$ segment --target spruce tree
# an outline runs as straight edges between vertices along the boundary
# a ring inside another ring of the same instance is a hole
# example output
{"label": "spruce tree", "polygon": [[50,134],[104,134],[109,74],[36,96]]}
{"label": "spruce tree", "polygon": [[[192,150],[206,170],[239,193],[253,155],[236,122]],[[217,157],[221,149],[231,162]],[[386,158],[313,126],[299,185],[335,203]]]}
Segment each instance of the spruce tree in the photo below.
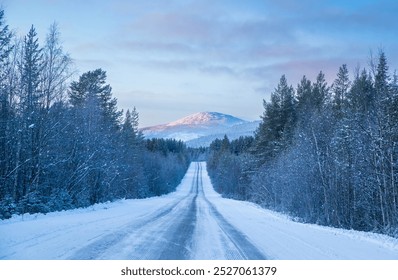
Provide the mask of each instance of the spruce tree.
{"label": "spruce tree", "polygon": [[312,92],[312,85],[311,81],[307,79],[305,75],[304,75],[297,87],[296,93],[297,97],[298,105],[298,111],[299,109],[301,115],[307,114],[308,113],[314,109],[313,107]]}
{"label": "spruce tree", "polygon": [[348,71],[346,64],[343,64],[339,69],[337,76],[332,86],[333,94],[334,94],[333,99],[333,106],[335,115],[337,119],[341,119],[343,116],[343,111],[346,104],[347,96],[350,87],[351,81],[350,83]]}
{"label": "spruce tree", "polygon": [[363,116],[370,113],[374,110],[374,89],[372,79],[365,68],[360,72],[356,73],[355,78],[353,82],[347,97],[350,108],[357,113]]}
{"label": "spruce tree", "polygon": [[25,37],[23,43],[23,54],[22,61],[20,65],[21,78],[20,91],[20,113],[21,119],[20,126],[20,134],[18,146],[19,150],[18,152],[20,162],[27,161],[28,163],[24,168],[22,179],[19,183],[22,188],[20,195],[30,198],[30,192],[36,192],[38,186],[41,166],[39,160],[43,143],[43,122],[42,114],[43,102],[42,93],[39,87],[40,81],[40,76],[43,64],[42,57],[42,50],[39,45],[36,31],[33,24]]}
{"label": "spruce tree", "polygon": [[[9,68],[8,61],[12,47],[11,43],[12,35],[9,30],[8,26],[5,22],[4,17],[4,11],[0,9],[0,202],[7,196],[10,203],[7,203],[7,205],[13,202],[13,198],[9,195],[12,193],[7,174],[12,170],[11,166],[12,162],[12,152],[14,148],[12,143],[16,141],[12,141],[13,133],[11,126],[14,108],[11,107],[10,98],[11,92],[10,94],[7,79],[8,72],[7,69]],[[9,214],[2,214],[2,210],[0,206],[0,218],[4,215],[10,215],[9,211],[6,212]]]}
{"label": "spruce tree", "polygon": [[326,81],[324,73],[320,71],[316,78],[315,84],[314,82],[313,85],[313,94],[312,92],[315,108],[319,111],[323,108],[326,103],[330,101],[330,95],[329,88]]}

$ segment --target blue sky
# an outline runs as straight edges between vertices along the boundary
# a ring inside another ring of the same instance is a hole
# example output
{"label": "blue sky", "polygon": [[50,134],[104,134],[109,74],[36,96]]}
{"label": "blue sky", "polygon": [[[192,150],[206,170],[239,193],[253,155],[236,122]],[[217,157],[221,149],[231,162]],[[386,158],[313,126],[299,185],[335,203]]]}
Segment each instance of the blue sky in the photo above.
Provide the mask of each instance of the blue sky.
{"label": "blue sky", "polygon": [[140,125],[145,126],[168,122],[192,113],[203,111],[216,111],[230,114],[249,120],[258,119],[263,112],[262,99],[267,99],[277,84],[281,75],[285,73],[288,81],[295,87],[304,74],[313,81],[321,69],[329,82],[333,81],[339,66],[346,63],[352,74],[356,66],[367,67],[371,51],[376,54],[381,47],[386,52],[391,71],[398,66],[397,14],[398,0],[377,1],[363,0],[359,1],[261,0],[234,1],[220,0],[183,0],[174,1],[154,0],[150,1],[130,0],[87,0],[83,1],[65,0],[2,0],[7,22],[19,36],[25,35],[32,24],[36,27],[40,38],[44,40],[49,26],[55,21],[59,25],[64,48],[72,57],[79,74],[98,68],[105,69],[121,110],[136,106],[140,114]]}

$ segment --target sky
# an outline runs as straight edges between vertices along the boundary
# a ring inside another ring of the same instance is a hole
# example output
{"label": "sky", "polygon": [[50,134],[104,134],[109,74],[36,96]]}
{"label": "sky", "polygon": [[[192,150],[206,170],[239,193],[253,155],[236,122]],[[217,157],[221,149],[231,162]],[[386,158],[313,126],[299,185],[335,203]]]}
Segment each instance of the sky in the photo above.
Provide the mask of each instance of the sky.
{"label": "sky", "polygon": [[64,50],[73,58],[76,71],[75,81],[84,72],[101,68],[107,72],[107,81],[112,87],[120,109],[136,108],[140,114],[140,127],[166,123],[196,112],[213,111],[229,114],[248,120],[258,120],[263,112],[263,99],[267,100],[277,85],[281,76],[285,74],[289,83],[296,87],[303,75],[314,81],[319,71],[323,71],[328,82],[332,83],[340,66],[346,63],[352,76],[357,67],[368,68],[371,52],[376,57],[380,49],[385,51],[391,71],[398,67],[398,23],[396,16],[398,9],[398,0],[337,0],[333,1],[293,0],[168,0],[153,0],[149,1],[133,0],[0,0],[5,13],[6,23],[19,36],[25,36],[33,23],[40,39],[44,41],[50,25],[55,22],[59,25]]}

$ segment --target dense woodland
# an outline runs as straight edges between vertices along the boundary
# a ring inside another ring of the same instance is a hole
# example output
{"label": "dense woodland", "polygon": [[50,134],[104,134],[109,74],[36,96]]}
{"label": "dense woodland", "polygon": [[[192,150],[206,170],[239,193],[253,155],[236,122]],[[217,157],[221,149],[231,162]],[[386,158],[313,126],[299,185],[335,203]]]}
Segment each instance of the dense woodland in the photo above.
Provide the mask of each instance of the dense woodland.
{"label": "dense woodland", "polygon": [[185,173],[189,163],[188,151],[183,143],[172,140],[144,140],[138,129],[138,114],[135,108],[124,113],[117,109],[117,101],[112,95],[112,88],[106,81],[106,72],[101,69],[85,72],[77,78],[73,75],[72,58],[64,51],[60,42],[60,34],[55,24],[50,27],[44,42],[41,46],[33,25],[24,38],[15,38],[4,19],[4,11],[0,11],[0,219],[8,218],[15,214],[44,212],[88,206],[95,203],[122,198],[140,198],[163,194],[174,190]]}
{"label": "dense woodland", "polygon": [[304,76],[295,89],[287,81],[286,77],[282,76],[269,101],[264,101],[264,111],[260,125],[254,136],[231,141],[226,138],[211,143],[208,167],[215,188],[225,196],[253,201],[271,209],[287,213],[302,221],[344,228],[386,233],[398,237],[398,76],[390,72],[385,54],[381,50],[377,58],[370,58],[369,69],[357,69],[351,79],[346,65],[341,66],[333,83],[328,85],[321,71],[314,82]]}

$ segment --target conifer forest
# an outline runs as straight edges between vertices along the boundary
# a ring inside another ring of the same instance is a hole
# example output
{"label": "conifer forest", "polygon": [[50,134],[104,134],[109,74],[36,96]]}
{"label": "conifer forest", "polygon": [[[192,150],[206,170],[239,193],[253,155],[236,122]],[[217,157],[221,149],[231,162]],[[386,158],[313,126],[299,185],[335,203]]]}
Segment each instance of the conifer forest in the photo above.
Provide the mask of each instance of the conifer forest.
{"label": "conifer forest", "polygon": [[189,157],[185,145],[180,141],[156,139],[146,141],[138,130],[138,111],[134,108],[123,112],[117,108],[117,101],[113,94],[111,86],[106,81],[106,70],[96,69],[76,76],[71,57],[63,49],[57,24],[52,25],[49,29],[43,45],[39,45],[39,38],[33,25],[24,38],[15,38],[4,19],[4,11],[0,11],[0,18],[0,218],[10,218],[13,214],[36,213],[43,213],[87,206],[101,202],[124,198],[142,198],[167,193],[174,190],[185,173],[189,163]]}
{"label": "conifer forest", "polygon": [[319,73],[315,81],[311,81],[304,75],[296,87],[289,85],[284,74],[271,96],[271,100],[263,102],[264,110],[261,123],[253,137],[245,137],[232,141],[226,138],[214,141],[211,145],[208,167],[214,187],[225,196],[245,200],[253,201],[265,207],[291,215],[300,221],[343,228],[386,233],[397,237],[398,231],[398,106],[398,77],[395,72],[391,73],[384,52],[380,51],[377,57],[370,58],[369,69],[356,69],[351,81],[347,65],[343,64],[338,70],[336,77],[332,84],[328,84],[323,73]]}

